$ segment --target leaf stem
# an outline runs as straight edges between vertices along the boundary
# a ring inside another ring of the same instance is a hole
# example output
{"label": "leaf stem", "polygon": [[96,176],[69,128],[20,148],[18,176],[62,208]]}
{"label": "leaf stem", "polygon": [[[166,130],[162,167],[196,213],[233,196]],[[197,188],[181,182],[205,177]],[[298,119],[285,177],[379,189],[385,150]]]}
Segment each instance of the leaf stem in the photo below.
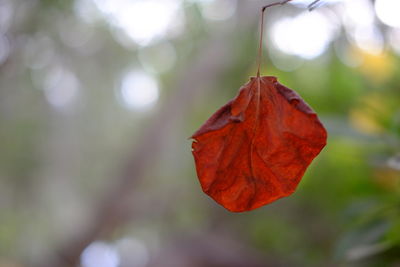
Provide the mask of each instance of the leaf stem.
{"label": "leaf stem", "polygon": [[284,0],[282,1],[276,2],[263,6],[261,10],[260,34],[259,45],[258,56],[258,60],[257,77],[260,77],[260,70],[262,58],[262,44],[263,40],[264,24],[264,13],[266,10],[268,8],[279,5],[283,5],[293,0]]}

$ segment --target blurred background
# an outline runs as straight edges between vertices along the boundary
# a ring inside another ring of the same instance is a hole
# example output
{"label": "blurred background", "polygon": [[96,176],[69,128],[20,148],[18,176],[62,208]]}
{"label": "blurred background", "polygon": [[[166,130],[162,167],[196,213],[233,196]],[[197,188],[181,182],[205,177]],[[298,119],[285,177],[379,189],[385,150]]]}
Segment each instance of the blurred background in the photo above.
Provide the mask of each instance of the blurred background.
{"label": "blurred background", "polygon": [[189,137],[215,110],[235,96],[240,86],[255,74],[260,7],[273,1],[240,0],[0,0],[0,267],[41,266],[128,267],[164,266],[170,267],[257,266],[400,266],[400,0],[321,0],[316,9],[309,13],[307,6],[311,1],[294,0],[292,4],[267,10],[266,18],[263,74],[277,76],[281,83],[297,91],[318,113],[329,132],[328,145],[310,167],[295,193],[270,205],[245,213],[230,213],[203,194],[196,176]]}

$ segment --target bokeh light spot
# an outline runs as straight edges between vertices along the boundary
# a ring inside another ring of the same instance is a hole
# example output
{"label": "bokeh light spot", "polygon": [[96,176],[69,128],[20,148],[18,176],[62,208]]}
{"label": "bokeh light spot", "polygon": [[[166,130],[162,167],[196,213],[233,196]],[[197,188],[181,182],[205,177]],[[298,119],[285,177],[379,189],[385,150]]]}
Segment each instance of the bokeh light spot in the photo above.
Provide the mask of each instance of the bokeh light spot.
{"label": "bokeh light spot", "polygon": [[399,27],[400,29],[400,14],[399,16],[400,8],[400,1],[398,0],[376,0],[375,3],[375,7],[376,13],[379,19],[384,23],[389,26],[394,27]]}
{"label": "bokeh light spot", "polygon": [[119,267],[119,256],[115,248],[107,243],[96,241],[89,245],[82,253],[81,257],[81,261],[82,267]]}
{"label": "bokeh light spot", "polygon": [[138,0],[134,1],[126,0],[93,0],[99,9],[105,16],[108,21],[113,25],[124,31],[124,33],[138,44],[144,46],[148,45],[153,41],[164,36],[172,23],[176,16],[180,6],[180,0]]}
{"label": "bokeh light spot", "polygon": [[379,28],[374,24],[375,20],[375,16],[373,7],[372,3],[368,0],[353,0],[351,1],[346,1],[344,4],[344,10],[343,14],[344,26],[345,26],[349,41],[359,48],[366,52],[374,55],[378,55],[382,53],[384,48],[384,40],[381,32]]}
{"label": "bokeh light spot", "polygon": [[155,104],[158,99],[159,95],[159,88],[156,79],[148,74],[144,72],[140,71],[133,71],[128,73],[123,77],[121,87],[121,93],[123,104],[127,107],[132,109],[141,110],[147,110]]}
{"label": "bokeh light spot", "polygon": [[315,11],[311,13],[304,13],[292,18],[283,18],[279,20],[272,26],[271,33],[272,39],[274,46],[283,52],[292,55],[296,55],[306,59],[312,59],[317,57],[323,53],[327,48],[334,36],[334,28],[330,26],[329,22],[326,17]]}
{"label": "bokeh light spot", "polygon": [[371,25],[374,21],[374,12],[372,4],[369,0],[353,0],[349,1],[345,1],[344,6],[343,19],[344,17],[345,26],[352,28],[363,26],[367,26]]}
{"label": "bokeh light spot", "polygon": [[74,101],[77,96],[78,91],[79,87],[79,82],[77,78],[74,73],[62,67],[58,66],[51,69],[47,74],[45,78],[44,85],[44,90],[47,101],[56,109],[64,109],[70,106]]}

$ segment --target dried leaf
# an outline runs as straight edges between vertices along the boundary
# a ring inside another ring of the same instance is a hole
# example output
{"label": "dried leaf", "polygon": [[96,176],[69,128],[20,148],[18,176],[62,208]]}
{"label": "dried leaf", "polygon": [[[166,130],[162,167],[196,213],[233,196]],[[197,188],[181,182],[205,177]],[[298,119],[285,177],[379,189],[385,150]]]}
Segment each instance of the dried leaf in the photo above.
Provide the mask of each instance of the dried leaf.
{"label": "dried leaf", "polygon": [[294,192],[306,169],[326,144],[327,133],[316,114],[301,98],[297,93],[278,83],[275,77],[266,76],[262,77],[254,77],[240,89],[238,96],[222,107],[207,120],[193,135],[192,151],[195,160],[197,172],[203,191],[228,210],[235,212],[249,211],[289,195]]}

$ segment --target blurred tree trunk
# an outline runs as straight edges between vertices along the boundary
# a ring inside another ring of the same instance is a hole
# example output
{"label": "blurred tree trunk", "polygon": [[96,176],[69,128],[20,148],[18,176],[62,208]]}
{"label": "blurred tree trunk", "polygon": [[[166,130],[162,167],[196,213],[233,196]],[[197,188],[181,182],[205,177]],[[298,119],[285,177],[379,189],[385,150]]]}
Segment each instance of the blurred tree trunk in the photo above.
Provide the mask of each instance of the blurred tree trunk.
{"label": "blurred tree trunk", "polygon": [[[205,81],[211,84],[215,83],[219,76],[230,63],[233,49],[237,37],[236,33],[239,29],[235,27],[230,27],[223,31],[219,29],[212,32],[208,42],[202,47],[193,63],[177,79],[176,89],[153,119],[152,123],[144,132],[138,146],[132,148],[132,154],[128,156],[127,160],[118,177],[112,179],[117,181],[115,187],[105,194],[104,198],[99,202],[96,215],[91,221],[86,229],[80,229],[72,239],[64,243],[60,248],[56,248],[55,255],[51,255],[36,266],[45,267],[56,266],[60,267],[75,266],[79,265],[80,256],[83,250],[92,242],[102,237],[107,237],[114,229],[127,223],[132,219],[128,207],[129,203],[124,202],[127,196],[131,195],[135,184],[145,175],[147,169],[149,169],[156,156],[163,148],[162,140],[168,125],[182,118],[186,112],[200,94],[207,94],[202,85]],[[258,7],[265,3],[244,2],[238,1],[237,24],[244,29],[249,30],[253,29],[257,22],[259,12]]]}

